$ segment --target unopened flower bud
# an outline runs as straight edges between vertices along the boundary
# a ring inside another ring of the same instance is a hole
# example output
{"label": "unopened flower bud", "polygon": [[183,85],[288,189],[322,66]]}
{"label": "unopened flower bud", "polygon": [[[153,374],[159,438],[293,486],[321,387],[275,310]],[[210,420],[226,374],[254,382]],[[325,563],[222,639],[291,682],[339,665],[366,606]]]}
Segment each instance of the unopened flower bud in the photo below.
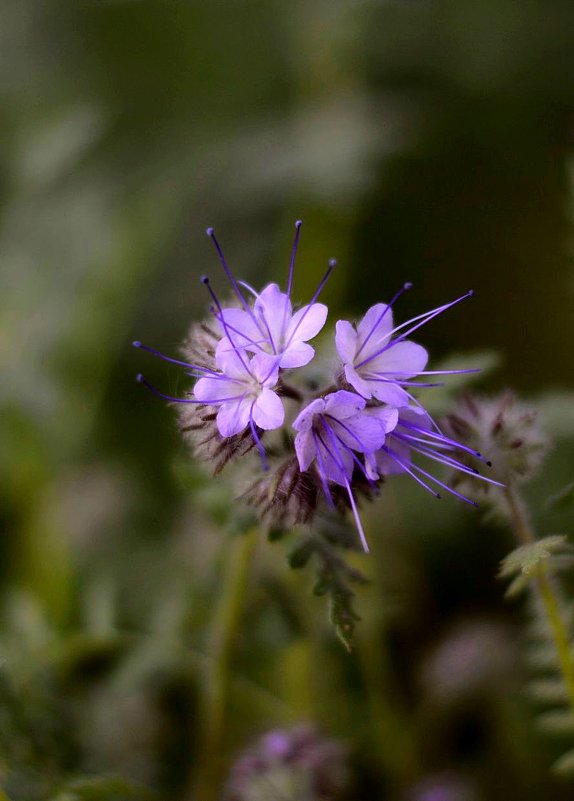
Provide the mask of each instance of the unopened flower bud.
{"label": "unopened flower bud", "polygon": [[[453,413],[448,415],[445,422],[446,431],[462,443],[478,451],[490,460],[492,466],[490,475],[506,484],[526,481],[534,475],[541,463],[548,447],[548,442],[538,424],[536,411],[518,400],[512,392],[506,392],[493,398],[485,398],[468,395],[464,396]],[[492,484],[469,481],[465,475],[458,477],[458,486],[464,483],[465,491],[483,497],[497,490]]]}

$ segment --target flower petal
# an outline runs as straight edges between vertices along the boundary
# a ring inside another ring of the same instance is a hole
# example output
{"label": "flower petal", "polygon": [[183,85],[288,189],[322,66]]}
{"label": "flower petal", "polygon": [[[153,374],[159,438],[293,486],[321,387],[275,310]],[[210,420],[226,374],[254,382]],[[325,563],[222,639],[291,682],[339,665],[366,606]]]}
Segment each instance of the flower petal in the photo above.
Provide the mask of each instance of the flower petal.
{"label": "flower petal", "polygon": [[277,384],[278,378],[278,368],[279,356],[259,353],[251,359],[249,366],[254,377],[265,387],[272,388]]}
{"label": "flower petal", "polygon": [[282,401],[277,394],[270,389],[263,389],[254,403],[252,412],[254,422],[261,428],[265,430],[272,430],[280,427],[284,421],[285,413]]}
{"label": "flower petal", "polygon": [[292,314],[292,307],[288,295],[282,292],[277,284],[273,283],[265,287],[255,301],[254,308],[256,316],[260,321],[262,330],[270,334],[274,350],[279,350]]}
{"label": "flower petal", "polygon": [[368,478],[375,481],[379,478],[379,472],[378,470],[376,454],[370,453],[365,455],[365,472]]}
{"label": "flower petal", "polygon": [[367,358],[371,354],[380,348],[383,341],[390,336],[393,328],[393,317],[392,310],[387,304],[379,303],[369,308],[362,320],[358,323],[357,328],[359,347],[366,343],[359,355],[359,359]]}
{"label": "flower petal", "polygon": [[408,393],[396,384],[391,381],[385,382],[370,381],[369,383],[373,396],[378,400],[395,407],[403,407],[408,405],[410,401]]}
{"label": "flower petal", "polygon": [[216,422],[218,430],[222,437],[230,437],[240,433],[246,428],[249,423],[250,413],[252,402],[248,397],[240,401],[230,402],[222,404],[217,416]]}
{"label": "flower petal", "polygon": [[288,326],[286,333],[286,343],[293,343],[297,341],[306,341],[316,336],[325,324],[328,312],[327,305],[320,303],[315,303],[303,307],[294,314]]}
{"label": "flower petal", "polygon": [[417,375],[425,368],[428,360],[428,352],[421,346],[411,341],[402,341],[391,345],[378,356],[364,366],[364,370],[372,374],[388,375],[392,379],[394,373],[398,382]]}
{"label": "flower petal", "polygon": [[374,416],[360,412],[340,422],[327,417],[326,421],[331,428],[335,437],[341,440],[345,445],[353,450],[365,453],[372,453],[376,451],[385,443],[385,432],[379,421]]}
{"label": "flower petal", "polygon": [[336,347],[339,355],[343,363],[353,363],[357,347],[358,334],[351,323],[345,320],[339,320],[336,324]]}
{"label": "flower petal", "polygon": [[309,467],[316,455],[316,450],[312,432],[309,428],[307,430],[301,431],[296,435],[294,443],[295,450],[299,466],[301,472],[305,472]]}
{"label": "flower petal", "polygon": [[[376,455],[376,459],[378,470],[381,475],[387,475],[398,474],[406,472],[404,468],[385,450],[379,450]],[[411,457],[411,453],[409,448],[404,444],[391,437],[388,443],[388,448],[401,462],[410,467]]]}
{"label": "flower petal", "polygon": [[323,443],[319,445],[320,451],[321,459],[317,458],[317,464],[319,469],[326,479],[342,486],[346,486],[346,480],[351,480],[354,467],[354,461],[351,453],[341,447],[335,447],[334,443],[326,439],[323,434]]}
{"label": "flower petal", "polygon": [[194,395],[197,400],[207,402],[205,403],[215,402],[219,403],[223,400],[235,398],[244,394],[245,390],[241,383],[231,379],[203,377],[196,382],[194,389]]}
{"label": "flower petal", "polygon": [[244,350],[238,351],[236,346],[239,343],[224,336],[220,341],[217,346],[215,354],[216,365],[226,376],[243,381],[249,381],[252,377],[247,368],[249,359]]}
{"label": "flower petal", "polygon": [[363,379],[351,364],[346,364],[344,369],[346,380],[363,398],[370,399],[373,393],[371,384],[367,380]]}
{"label": "flower petal", "polygon": [[325,412],[338,419],[344,419],[352,416],[364,408],[366,404],[365,399],[355,393],[344,390],[340,390],[334,393],[331,393],[325,396]]}
{"label": "flower petal", "polygon": [[382,425],[384,433],[388,433],[394,430],[399,420],[399,409],[391,406],[379,406],[366,408],[364,412],[375,418]]}
{"label": "flower petal", "polygon": [[[254,317],[244,310],[237,308],[225,308],[223,311],[223,319],[226,325],[235,345],[246,349],[251,352],[255,352],[265,346],[265,340],[268,340],[268,333],[264,330],[260,330]],[[223,336],[227,335],[226,329],[220,320],[219,324],[222,330]]]}
{"label": "flower petal", "polygon": [[292,427],[297,431],[307,431],[312,427],[314,415],[323,413],[325,409],[325,399],[319,398],[306,405],[292,423]]}
{"label": "flower petal", "polygon": [[306,343],[302,342],[297,342],[289,346],[282,355],[279,364],[281,368],[293,368],[305,366],[307,364],[313,359],[315,352],[314,348]]}

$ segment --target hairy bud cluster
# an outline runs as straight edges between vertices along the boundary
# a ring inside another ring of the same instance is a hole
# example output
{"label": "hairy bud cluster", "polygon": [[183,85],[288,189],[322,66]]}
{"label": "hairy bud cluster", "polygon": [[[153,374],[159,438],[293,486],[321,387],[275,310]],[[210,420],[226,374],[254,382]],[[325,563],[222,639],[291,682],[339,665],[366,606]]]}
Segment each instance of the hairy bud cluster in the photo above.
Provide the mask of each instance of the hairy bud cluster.
{"label": "hairy bud cluster", "polygon": [[[465,445],[489,454],[496,477],[506,484],[527,481],[536,473],[548,449],[548,441],[540,427],[535,410],[519,401],[512,392],[505,392],[495,397],[490,398],[468,395],[462,397],[456,409],[445,418],[445,429]],[[489,484],[473,484],[464,476],[458,475],[455,480],[458,487],[464,484],[464,490],[476,496],[489,494]]]}

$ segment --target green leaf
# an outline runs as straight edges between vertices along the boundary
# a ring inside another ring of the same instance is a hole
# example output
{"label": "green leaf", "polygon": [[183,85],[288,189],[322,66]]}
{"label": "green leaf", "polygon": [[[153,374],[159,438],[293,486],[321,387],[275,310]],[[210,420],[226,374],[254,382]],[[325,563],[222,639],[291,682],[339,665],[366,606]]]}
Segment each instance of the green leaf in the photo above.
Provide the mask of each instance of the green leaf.
{"label": "green leaf", "polygon": [[531,577],[541,563],[556,555],[570,553],[571,549],[565,536],[559,535],[553,535],[537,541],[532,544],[521,546],[513,551],[502,561],[499,575],[504,578],[513,576],[517,574],[522,574],[527,577]]}

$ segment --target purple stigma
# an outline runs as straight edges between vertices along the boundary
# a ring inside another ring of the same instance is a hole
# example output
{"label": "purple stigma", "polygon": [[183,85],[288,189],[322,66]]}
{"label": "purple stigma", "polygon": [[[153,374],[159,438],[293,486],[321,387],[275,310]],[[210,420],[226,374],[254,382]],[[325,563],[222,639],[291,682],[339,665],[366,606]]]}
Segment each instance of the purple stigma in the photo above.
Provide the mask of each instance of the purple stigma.
{"label": "purple stigma", "polygon": [[406,282],[395,294],[391,300],[386,306],[373,325],[369,333],[362,343],[355,356],[357,358],[374,333],[379,324],[382,322],[388,311],[402,294],[414,285],[410,282]]}
{"label": "purple stigma", "polygon": [[230,329],[225,320],[223,309],[220,302],[211,286],[207,276],[203,276],[201,280],[202,282],[207,288],[216,306],[219,316],[217,317],[220,321],[228,338],[233,350],[237,353],[238,357],[247,373],[252,377],[254,377],[252,372],[248,364],[245,360],[240,348],[236,346],[231,335]]}
{"label": "purple stigma", "polygon": [[305,313],[301,316],[288,341],[285,347],[289,347],[295,335],[306,315],[319,296],[337,263],[336,259],[330,259],[328,268],[320,282],[314,294],[306,308]]}
{"label": "purple stigma", "polygon": [[[471,290],[455,300],[417,316],[396,327],[389,333],[387,343],[375,353],[362,360],[360,363],[355,365],[356,369],[360,368],[377,357],[382,353],[402,341],[416,330],[427,323],[435,317],[467,298],[472,297],[473,291]],[[418,323],[393,340],[391,339],[392,335],[402,330],[413,323]]]}
{"label": "purple stigma", "polygon": [[296,233],[295,234],[292,250],[290,261],[287,288],[287,294],[290,298],[291,293],[293,278],[295,261],[299,242],[300,232],[302,224],[302,220],[297,220],[295,224]]}

